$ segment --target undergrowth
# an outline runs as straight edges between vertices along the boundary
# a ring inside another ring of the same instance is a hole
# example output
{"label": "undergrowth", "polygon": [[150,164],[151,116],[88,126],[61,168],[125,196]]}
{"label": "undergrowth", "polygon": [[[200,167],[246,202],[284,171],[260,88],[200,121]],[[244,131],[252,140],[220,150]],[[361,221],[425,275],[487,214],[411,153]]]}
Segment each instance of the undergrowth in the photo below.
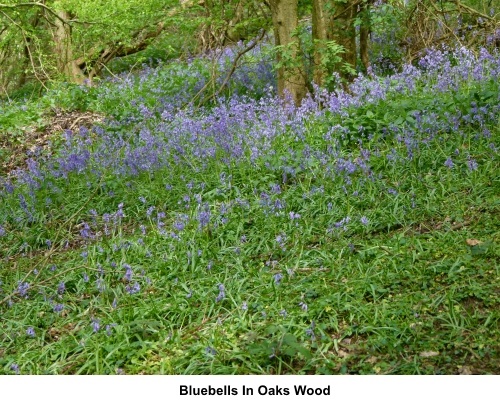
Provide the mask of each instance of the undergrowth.
{"label": "undergrowth", "polygon": [[[1,304],[0,369],[5,373],[44,374],[349,374],[411,374],[498,373],[500,353],[499,182],[500,97],[499,92],[500,58],[486,52],[477,57],[462,49],[452,53],[432,53],[417,66],[406,66],[401,73],[388,77],[360,77],[346,94],[319,92],[297,108],[271,94],[227,96],[209,107],[196,108],[160,95],[170,67],[164,66],[130,79],[130,85],[109,82],[80,95],[85,109],[99,102],[107,122],[56,136],[49,151],[34,151],[23,168],[0,179],[0,300]],[[61,89],[61,100],[73,97]],[[270,82],[261,82],[258,88],[267,89]]]}

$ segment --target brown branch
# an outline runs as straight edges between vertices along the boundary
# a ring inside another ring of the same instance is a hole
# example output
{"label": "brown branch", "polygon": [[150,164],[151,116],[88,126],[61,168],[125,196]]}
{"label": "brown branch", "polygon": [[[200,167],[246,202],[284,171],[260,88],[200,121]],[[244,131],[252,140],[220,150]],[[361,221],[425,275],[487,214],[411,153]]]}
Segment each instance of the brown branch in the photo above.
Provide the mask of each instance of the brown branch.
{"label": "brown branch", "polygon": [[20,3],[13,5],[4,4],[0,3],[0,10],[1,8],[5,8],[14,9],[20,7],[39,7],[44,9],[50,13],[64,24],[69,24],[69,22],[58,15],[56,11],[46,5],[42,3],[36,2],[27,2],[25,3]]}
{"label": "brown branch", "polygon": [[238,52],[233,62],[230,70],[227,74],[223,82],[217,91],[213,94],[202,99],[200,105],[206,102],[211,99],[214,99],[224,90],[238,66],[238,63],[241,58],[242,57],[256,46],[263,38],[267,30],[263,29],[260,35],[251,43],[247,47],[242,50]]}

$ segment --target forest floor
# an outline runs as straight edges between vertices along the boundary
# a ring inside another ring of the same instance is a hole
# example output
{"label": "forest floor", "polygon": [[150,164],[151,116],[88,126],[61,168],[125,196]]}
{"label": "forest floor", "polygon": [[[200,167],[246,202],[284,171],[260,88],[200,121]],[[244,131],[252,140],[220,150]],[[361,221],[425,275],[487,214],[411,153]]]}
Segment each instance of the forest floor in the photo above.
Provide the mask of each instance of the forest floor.
{"label": "forest floor", "polygon": [[[500,373],[500,96],[499,87],[500,57],[441,67],[453,83],[444,82],[442,71],[429,69],[358,81],[350,94],[325,94],[297,109],[273,96],[228,98],[203,109],[177,108],[168,100],[178,95],[185,78],[159,85],[175,74],[168,65],[138,77],[133,83],[111,82],[95,89],[65,88],[36,100],[1,103],[0,252],[0,373],[45,374],[494,374]],[[484,70],[465,75],[457,70],[482,65]]]}

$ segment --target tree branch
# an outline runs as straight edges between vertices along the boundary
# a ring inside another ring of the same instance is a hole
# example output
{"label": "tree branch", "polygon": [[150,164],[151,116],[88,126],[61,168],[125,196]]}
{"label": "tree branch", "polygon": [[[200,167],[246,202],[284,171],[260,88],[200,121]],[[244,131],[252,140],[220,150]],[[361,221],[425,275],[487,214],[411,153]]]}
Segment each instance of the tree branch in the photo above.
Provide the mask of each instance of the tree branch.
{"label": "tree branch", "polygon": [[69,24],[69,21],[66,20],[59,16],[56,11],[46,5],[42,3],[36,2],[27,2],[25,3],[20,3],[13,5],[11,5],[0,3],[0,9],[5,8],[13,9],[21,7],[39,7],[44,9],[50,13],[64,24]]}

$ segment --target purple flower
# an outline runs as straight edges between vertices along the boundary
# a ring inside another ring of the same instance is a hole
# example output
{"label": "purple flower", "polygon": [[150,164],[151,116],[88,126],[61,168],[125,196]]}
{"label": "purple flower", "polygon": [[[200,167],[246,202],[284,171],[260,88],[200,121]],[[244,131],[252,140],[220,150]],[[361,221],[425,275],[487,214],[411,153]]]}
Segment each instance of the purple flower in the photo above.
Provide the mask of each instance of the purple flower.
{"label": "purple flower", "polygon": [[365,216],[364,216],[360,218],[360,222],[365,226],[367,226],[369,222],[368,218]]}
{"label": "purple flower", "polygon": [[467,165],[470,171],[473,171],[477,170],[478,166],[477,162],[473,159],[469,158],[467,162]]}
{"label": "purple flower", "polygon": [[303,311],[307,311],[308,309],[308,305],[306,303],[302,302],[300,302],[299,305]]}
{"label": "purple flower", "polygon": [[30,287],[29,283],[19,281],[17,291],[19,295],[23,298],[27,298],[28,291]]}
{"label": "purple flower", "polygon": [[90,226],[86,223],[83,223],[83,228],[80,232],[80,235],[85,239],[92,239],[94,236],[91,231],[91,230]]}
{"label": "purple flower", "polygon": [[301,215],[297,213],[294,213],[292,210],[289,214],[290,220],[296,220],[301,218]]}
{"label": "purple flower", "polygon": [[127,292],[131,295],[138,293],[140,290],[141,289],[139,284],[140,283],[136,282],[133,285],[129,285],[125,288]]}
{"label": "purple flower", "polygon": [[18,364],[14,363],[12,363],[10,367],[10,368],[15,374],[19,374],[19,368]]}
{"label": "purple flower", "polygon": [[199,212],[198,216],[199,226],[201,228],[203,228],[209,225],[211,216],[210,209],[207,204],[206,204],[203,210]]}
{"label": "purple flower", "polygon": [[32,327],[28,327],[26,331],[26,334],[30,337],[35,337],[36,334],[34,328]]}
{"label": "purple flower", "polygon": [[53,307],[54,312],[59,313],[63,311],[64,309],[64,305],[59,303],[57,304]]}
{"label": "purple flower", "polygon": [[4,228],[0,225],[0,237],[2,237],[6,235],[6,232]]}
{"label": "purple flower", "polygon": [[205,348],[205,352],[208,356],[209,355],[215,356],[217,354],[216,350],[211,347],[207,347]]}
{"label": "purple flower", "polygon": [[225,288],[223,284],[219,284],[218,289],[219,287],[219,293],[217,297],[216,298],[216,302],[219,302],[225,298]]}
{"label": "purple flower", "polygon": [[91,327],[92,327],[94,333],[97,333],[100,329],[100,320],[98,319],[93,319],[91,323]]}
{"label": "purple flower", "polygon": [[448,157],[446,161],[444,163],[445,166],[451,169],[452,168],[454,167],[454,164],[451,158],[452,157]]}
{"label": "purple flower", "polygon": [[60,282],[57,289],[57,293],[60,295],[64,294],[65,290],[65,284],[64,282]]}
{"label": "purple flower", "polygon": [[133,273],[132,270],[131,266],[127,264],[124,264],[123,267],[124,267],[126,271],[124,276],[123,278],[128,281],[130,281],[132,278]]}
{"label": "purple flower", "polygon": [[307,336],[311,337],[311,340],[315,340],[316,338],[314,331],[315,326],[315,322],[313,321],[311,324],[310,328],[306,329],[305,333],[306,333]]}
{"label": "purple flower", "polygon": [[105,284],[103,279],[102,278],[98,278],[96,281],[96,287],[99,292],[103,292],[105,288]]}
{"label": "purple flower", "polygon": [[242,304],[241,309],[244,311],[246,311],[248,308],[247,302],[245,300]]}
{"label": "purple flower", "polygon": [[86,284],[89,280],[89,275],[88,277],[87,273],[83,273],[83,279]]}
{"label": "purple flower", "polygon": [[273,278],[276,285],[279,285],[283,277],[284,276],[280,273],[278,273],[274,275]]}
{"label": "purple flower", "polygon": [[114,323],[106,325],[106,328],[105,326],[107,336],[111,336],[112,332],[112,328],[116,326],[116,325],[117,324]]}

